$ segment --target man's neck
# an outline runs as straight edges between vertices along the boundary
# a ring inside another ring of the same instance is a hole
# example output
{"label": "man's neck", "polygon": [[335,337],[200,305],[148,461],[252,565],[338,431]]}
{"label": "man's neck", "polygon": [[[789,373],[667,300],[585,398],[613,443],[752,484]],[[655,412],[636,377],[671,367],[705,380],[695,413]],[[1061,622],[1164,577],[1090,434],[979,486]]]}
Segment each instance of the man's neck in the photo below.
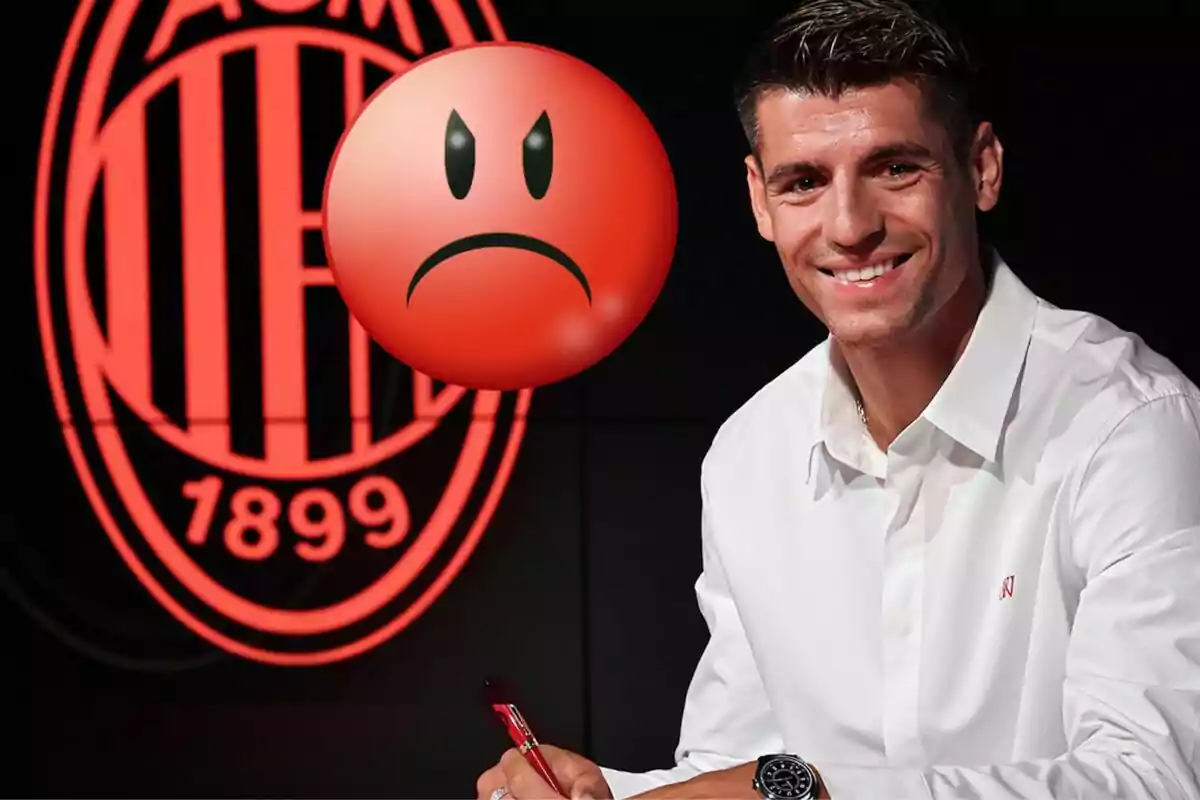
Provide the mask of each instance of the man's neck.
{"label": "man's neck", "polygon": [[986,295],[986,287],[983,270],[977,266],[969,271],[958,291],[930,320],[903,340],[874,347],[837,345],[834,352],[846,365],[860,394],[867,418],[868,431],[881,449],[886,451],[894,439],[924,411],[949,375],[970,338]]}

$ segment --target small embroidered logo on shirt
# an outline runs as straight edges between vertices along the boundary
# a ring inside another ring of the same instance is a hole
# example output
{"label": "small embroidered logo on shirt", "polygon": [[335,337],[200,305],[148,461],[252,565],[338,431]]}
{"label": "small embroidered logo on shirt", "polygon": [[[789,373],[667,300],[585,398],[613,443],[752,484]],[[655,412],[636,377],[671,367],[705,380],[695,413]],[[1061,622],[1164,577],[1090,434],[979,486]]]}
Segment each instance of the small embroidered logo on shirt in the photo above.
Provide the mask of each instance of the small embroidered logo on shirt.
{"label": "small embroidered logo on shirt", "polygon": [[1000,595],[1000,600],[1013,596],[1015,576],[1013,575],[1009,575],[1003,579]]}

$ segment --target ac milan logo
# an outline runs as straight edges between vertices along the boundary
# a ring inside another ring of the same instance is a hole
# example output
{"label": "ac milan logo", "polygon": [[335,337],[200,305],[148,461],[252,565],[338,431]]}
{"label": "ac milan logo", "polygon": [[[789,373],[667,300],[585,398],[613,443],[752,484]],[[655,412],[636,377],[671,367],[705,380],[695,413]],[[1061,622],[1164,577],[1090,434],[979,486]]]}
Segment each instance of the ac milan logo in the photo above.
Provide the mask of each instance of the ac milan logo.
{"label": "ac milan logo", "polygon": [[346,659],[384,642],[418,617],[459,573],[492,516],[517,456],[531,393],[471,392],[413,373],[383,354],[347,314],[324,262],[320,202],[327,164],[341,132],[373,90],[431,50],[505,36],[489,0],[115,0],[108,4],[84,1],[71,26],[50,97],[40,160],[35,229],[37,301],[48,374],[68,450],[98,520],[128,568],[163,607],[193,631],[230,652],[272,664],[307,665]]}

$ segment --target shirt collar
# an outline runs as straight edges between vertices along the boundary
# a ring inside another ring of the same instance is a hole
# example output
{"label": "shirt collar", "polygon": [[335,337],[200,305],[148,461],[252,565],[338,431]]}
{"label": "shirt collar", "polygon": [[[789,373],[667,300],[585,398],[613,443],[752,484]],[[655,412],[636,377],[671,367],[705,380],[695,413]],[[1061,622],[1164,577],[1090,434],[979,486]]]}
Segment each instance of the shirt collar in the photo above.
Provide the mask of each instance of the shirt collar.
{"label": "shirt collar", "polygon": [[[921,418],[989,462],[996,462],[1007,415],[1025,357],[1038,304],[1037,297],[1021,282],[999,255],[993,253],[992,274],[988,294],[963,353]],[[823,343],[825,378],[814,427],[814,449],[822,443],[832,456],[862,471],[873,475],[871,448],[877,451],[860,420],[849,374],[828,339]]]}

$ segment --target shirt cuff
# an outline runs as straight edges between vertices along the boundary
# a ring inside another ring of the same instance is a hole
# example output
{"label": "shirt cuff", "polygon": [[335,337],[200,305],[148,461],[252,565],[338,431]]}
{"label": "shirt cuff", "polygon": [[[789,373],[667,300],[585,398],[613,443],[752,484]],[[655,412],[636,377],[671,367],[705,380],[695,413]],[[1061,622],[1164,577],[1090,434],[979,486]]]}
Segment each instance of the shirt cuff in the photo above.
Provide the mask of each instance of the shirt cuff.
{"label": "shirt cuff", "polygon": [[868,767],[813,762],[831,800],[932,800],[932,792],[922,771],[914,768]]}

